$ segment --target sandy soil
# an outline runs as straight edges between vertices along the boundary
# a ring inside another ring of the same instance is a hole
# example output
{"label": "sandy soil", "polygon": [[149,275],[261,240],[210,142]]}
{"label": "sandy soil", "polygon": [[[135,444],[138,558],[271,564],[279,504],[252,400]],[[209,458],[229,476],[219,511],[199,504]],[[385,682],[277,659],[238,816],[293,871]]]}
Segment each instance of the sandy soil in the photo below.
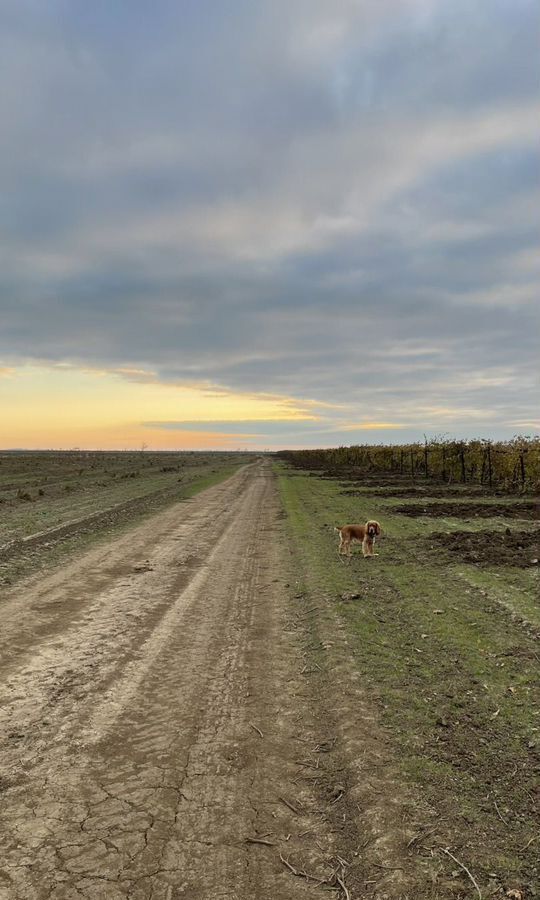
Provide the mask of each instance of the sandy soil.
{"label": "sandy soil", "polygon": [[[332,826],[320,811],[319,778],[312,779],[322,734],[316,710],[302,704],[305,665],[294,629],[287,629],[287,592],[274,533],[280,526],[275,482],[267,464],[259,462],[243,468],[229,480],[158,515],[103,548],[93,550],[60,571],[25,581],[5,595],[2,606],[0,717],[3,864],[0,873],[0,897],[33,900],[40,898],[204,898],[216,899],[328,897],[314,877],[330,879],[339,891],[340,862],[334,858]],[[295,859],[311,862],[313,879],[294,874]]]}

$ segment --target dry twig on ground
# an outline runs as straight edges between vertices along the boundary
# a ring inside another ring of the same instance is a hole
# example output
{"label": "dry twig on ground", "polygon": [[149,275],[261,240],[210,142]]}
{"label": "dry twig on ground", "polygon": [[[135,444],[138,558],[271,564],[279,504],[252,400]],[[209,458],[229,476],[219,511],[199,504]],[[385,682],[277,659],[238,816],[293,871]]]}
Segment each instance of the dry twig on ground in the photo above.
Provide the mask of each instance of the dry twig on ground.
{"label": "dry twig on ground", "polygon": [[468,868],[458,859],[450,852],[448,848],[441,848],[441,851],[451,858],[468,876],[473,884],[478,894],[479,900],[482,900],[482,894],[477,882],[472,874]]}

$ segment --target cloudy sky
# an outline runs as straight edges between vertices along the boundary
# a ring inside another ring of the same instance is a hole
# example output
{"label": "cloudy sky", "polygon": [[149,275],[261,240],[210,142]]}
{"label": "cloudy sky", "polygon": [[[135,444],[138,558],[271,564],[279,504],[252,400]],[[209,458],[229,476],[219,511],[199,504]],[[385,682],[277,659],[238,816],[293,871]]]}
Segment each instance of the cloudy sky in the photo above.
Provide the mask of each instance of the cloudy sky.
{"label": "cloudy sky", "polygon": [[0,404],[0,447],[266,447],[407,441],[429,435],[504,437],[538,431],[538,316],[539,104],[538,3],[525,0],[146,0],[0,0]]}

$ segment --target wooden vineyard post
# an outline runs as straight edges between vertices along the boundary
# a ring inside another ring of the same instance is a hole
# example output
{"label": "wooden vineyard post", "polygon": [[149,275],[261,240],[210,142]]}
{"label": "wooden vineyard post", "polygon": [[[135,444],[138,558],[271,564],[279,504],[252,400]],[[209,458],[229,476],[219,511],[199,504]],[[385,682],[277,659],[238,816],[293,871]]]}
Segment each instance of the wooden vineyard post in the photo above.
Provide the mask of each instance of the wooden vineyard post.
{"label": "wooden vineyard post", "polygon": [[486,466],[487,455],[487,451],[484,447],[484,451],[482,459],[482,467],[480,477],[480,483],[482,484],[484,483]]}
{"label": "wooden vineyard post", "polygon": [[461,473],[461,478],[462,484],[466,482],[465,458],[465,452],[463,443],[460,446],[460,451]]}
{"label": "wooden vineyard post", "polygon": [[491,489],[493,482],[492,460],[491,455],[491,445],[489,442],[487,445],[488,475],[488,482]]}
{"label": "wooden vineyard post", "polygon": [[520,450],[520,467],[521,477],[522,491],[525,487],[526,479],[526,472],[524,456],[524,450],[522,447]]}

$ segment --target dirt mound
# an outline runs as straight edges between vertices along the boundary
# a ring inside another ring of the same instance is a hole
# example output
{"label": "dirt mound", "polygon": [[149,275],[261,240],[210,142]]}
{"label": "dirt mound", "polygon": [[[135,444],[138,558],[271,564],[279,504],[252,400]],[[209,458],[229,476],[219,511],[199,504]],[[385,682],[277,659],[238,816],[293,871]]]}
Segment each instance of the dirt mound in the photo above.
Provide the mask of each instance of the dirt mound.
{"label": "dirt mound", "polygon": [[454,496],[464,498],[481,496],[488,493],[483,488],[471,486],[454,486],[446,485],[434,486],[433,484],[408,486],[379,487],[371,483],[367,484],[365,489],[350,488],[350,483],[345,481],[340,485],[346,489],[340,493],[353,496],[367,496],[405,498],[410,497],[425,498],[429,499],[436,498],[445,498]]}
{"label": "dirt mound", "polygon": [[533,501],[520,501],[506,504],[455,502],[420,504],[411,504],[391,507],[391,511],[398,514],[413,517],[454,517],[467,519],[477,517],[486,518],[501,517],[505,519],[540,519],[540,505]]}
{"label": "dirt mound", "polygon": [[540,551],[540,530],[511,532],[508,528],[506,532],[494,532],[490,531],[472,532],[434,533],[427,539],[432,547],[434,541],[444,552],[444,556],[451,555],[458,561],[473,563],[480,566],[512,566],[523,568],[538,566],[538,559]]}
{"label": "dirt mound", "polygon": [[316,477],[329,480],[346,480],[350,482],[360,483],[370,487],[384,486],[403,485],[413,484],[412,480],[404,476],[397,474],[381,472],[367,472],[358,468],[343,468],[329,469],[319,472],[311,472],[309,477]]}

